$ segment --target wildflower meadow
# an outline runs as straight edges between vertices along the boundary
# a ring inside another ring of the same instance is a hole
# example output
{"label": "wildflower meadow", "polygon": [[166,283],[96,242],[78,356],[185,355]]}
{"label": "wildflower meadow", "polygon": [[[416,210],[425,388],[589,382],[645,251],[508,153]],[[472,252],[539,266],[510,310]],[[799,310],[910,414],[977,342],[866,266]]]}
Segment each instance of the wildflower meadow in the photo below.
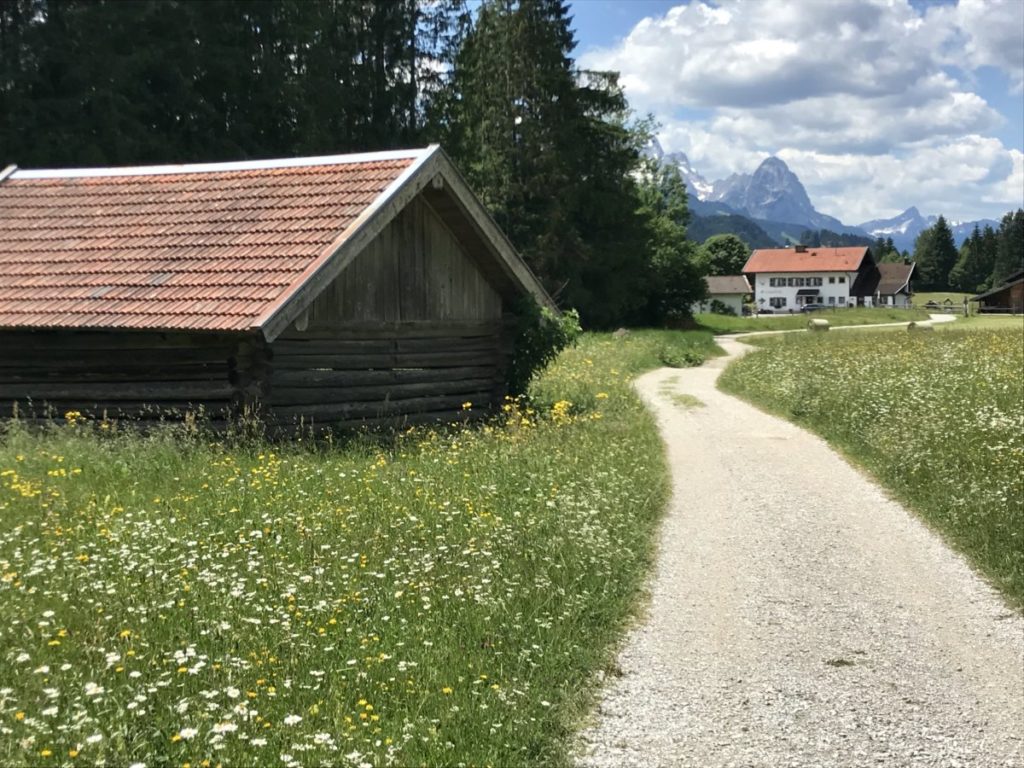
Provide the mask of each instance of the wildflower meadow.
{"label": "wildflower meadow", "polygon": [[813,429],[860,463],[967,555],[1015,604],[1024,605],[1024,337],[1019,326],[1008,330],[989,330],[980,324],[976,330],[943,329],[941,333],[871,332],[790,335],[763,341],[764,349],[733,364],[720,378],[720,387]]}
{"label": "wildflower meadow", "polygon": [[596,681],[636,603],[668,487],[657,430],[628,384],[633,374],[667,354],[708,355],[715,349],[708,334],[653,333],[586,337],[535,384],[533,401],[508,401],[501,416],[469,428],[417,428],[395,436],[353,438],[345,446],[219,441],[176,428],[144,436],[68,414],[66,423],[38,433],[10,423],[0,435],[0,765],[121,765],[199,767],[241,765],[502,765],[567,763],[568,734],[590,703]]}

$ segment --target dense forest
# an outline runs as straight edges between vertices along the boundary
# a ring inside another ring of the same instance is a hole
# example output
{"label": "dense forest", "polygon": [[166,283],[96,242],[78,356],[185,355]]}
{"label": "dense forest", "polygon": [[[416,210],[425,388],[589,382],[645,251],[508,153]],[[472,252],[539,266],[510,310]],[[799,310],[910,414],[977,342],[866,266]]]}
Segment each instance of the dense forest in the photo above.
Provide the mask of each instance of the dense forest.
{"label": "dense forest", "polygon": [[[560,306],[577,308],[588,327],[670,323],[687,317],[690,304],[704,295],[703,274],[719,270],[722,241],[711,236],[736,231],[725,216],[693,221],[692,243],[686,232],[691,223],[684,183],[676,170],[658,167],[641,156],[654,125],[632,114],[615,73],[580,70],[573,57],[575,41],[565,0],[227,0],[0,0],[0,166],[62,167],[215,161],[341,153],[441,143]],[[975,231],[958,251],[944,219],[922,234],[915,249],[922,289],[982,290],[1022,265],[1024,213],[1008,214],[998,230]],[[823,231],[804,233],[804,242],[816,245],[862,244],[860,239]],[[768,234],[740,231],[747,249],[771,244]],[[888,242],[874,242],[878,260],[903,258]]]}
{"label": "dense forest", "polygon": [[915,242],[914,259],[917,264],[917,290],[934,291],[952,290],[972,293],[981,292],[1000,284],[1012,274],[1024,268],[1024,208],[1004,215],[997,230],[987,224],[983,229],[976,226],[970,236],[965,239],[958,250],[948,223],[943,216],[939,216],[935,224],[921,232]]}
{"label": "dense forest", "polygon": [[441,143],[560,305],[576,307],[589,326],[662,323],[687,315],[690,302],[704,293],[696,247],[685,238],[688,215],[685,188],[679,176],[644,164],[639,152],[649,136],[650,123],[633,118],[615,73],[583,71],[574,64],[571,20],[564,0],[486,0],[471,9],[467,0],[1,0],[0,5],[0,161],[31,168],[236,160],[363,151]]}

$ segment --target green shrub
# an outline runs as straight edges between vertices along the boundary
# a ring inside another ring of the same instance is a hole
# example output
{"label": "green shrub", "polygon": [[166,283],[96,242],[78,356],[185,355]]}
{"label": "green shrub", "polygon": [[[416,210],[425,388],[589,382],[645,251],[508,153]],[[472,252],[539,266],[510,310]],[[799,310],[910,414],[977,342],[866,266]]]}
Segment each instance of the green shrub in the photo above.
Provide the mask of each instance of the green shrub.
{"label": "green shrub", "polygon": [[514,355],[510,364],[506,381],[509,394],[514,395],[524,394],[534,376],[550,364],[562,350],[574,345],[581,332],[578,313],[574,310],[557,313],[548,308],[542,308],[530,297],[520,302],[516,310],[517,320]]}

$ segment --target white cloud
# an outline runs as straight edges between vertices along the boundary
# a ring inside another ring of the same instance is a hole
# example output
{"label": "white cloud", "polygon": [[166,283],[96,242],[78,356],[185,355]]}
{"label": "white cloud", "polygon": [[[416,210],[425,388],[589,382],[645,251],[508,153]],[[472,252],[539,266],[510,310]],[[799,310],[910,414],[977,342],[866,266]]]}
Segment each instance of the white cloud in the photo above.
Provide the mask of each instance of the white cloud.
{"label": "white cloud", "polygon": [[955,9],[956,24],[967,38],[965,48],[970,64],[975,68],[988,65],[1001,69],[1008,73],[1017,93],[1024,91],[1024,5],[1018,0],[960,0]]}
{"label": "white cloud", "polygon": [[[710,179],[753,170],[767,155],[778,154],[799,174],[817,208],[849,222],[893,214],[914,203],[927,213],[945,213],[955,218],[988,215],[1022,204],[1024,189],[1021,152],[985,135],[1006,122],[968,83],[977,67],[994,66],[1006,72],[1016,89],[1024,82],[1024,3],[1019,0],[962,0],[956,5],[936,5],[919,12],[905,0],[756,0],[720,0],[715,6],[696,0],[656,18],[643,19],[616,47],[591,51],[580,58],[584,67],[619,70],[630,101],[639,112],[651,110],[664,126],[659,136],[666,151],[685,150],[696,169]],[[677,118],[680,108],[699,110],[708,116],[692,122]]]}

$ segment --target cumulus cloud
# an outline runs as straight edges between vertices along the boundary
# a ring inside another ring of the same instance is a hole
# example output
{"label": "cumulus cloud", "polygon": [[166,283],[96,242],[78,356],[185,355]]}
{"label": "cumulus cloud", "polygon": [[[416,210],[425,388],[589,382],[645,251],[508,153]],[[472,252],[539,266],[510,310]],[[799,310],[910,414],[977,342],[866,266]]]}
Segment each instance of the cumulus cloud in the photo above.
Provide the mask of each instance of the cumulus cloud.
{"label": "cumulus cloud", "polygon": [[[1024,198],[1020,152],[986,135],[1006,120],[966,83],[980,66],[1003,69],[1018,91],[1024,82],[1024,4],[1019,0],[961,0],[955,5],[932,5],[919,12],[905,0],[757,0],[720,0],[716,3],[695,0],[670,9],[664,16],[643,19],[614,47],[589,51],[579,62],[587,68],[619,70],[630,101],[639,112],[652,111],[664,126],[659,136],[665,149],[686,151],[695,167],[710,179],[751,170],[772,153],[786,160],[804,182],[818,209],[850,222],[892,214],[914,203],[924,211],[959,216],[994,214],[994,206],[1019,206]],[[681,109],[697,110],[706,117],[690,122],[679,118]]]}
{"label": "cumulus cloud", "polygon": [[997,218],[1002,212],[1020,206],[1024,188],[1024,155],[1018,150],[1005,148],[997,138],[969,135],[935,145],[910,148],[899,153],[879,155],[831,154],[806,150],[788,149],[778,153],[806,185],[818,209],[841,217],[848,223],[856,223],[881,216],[892,215],[914,203],[924,213],[942,213],[953,219]]}

